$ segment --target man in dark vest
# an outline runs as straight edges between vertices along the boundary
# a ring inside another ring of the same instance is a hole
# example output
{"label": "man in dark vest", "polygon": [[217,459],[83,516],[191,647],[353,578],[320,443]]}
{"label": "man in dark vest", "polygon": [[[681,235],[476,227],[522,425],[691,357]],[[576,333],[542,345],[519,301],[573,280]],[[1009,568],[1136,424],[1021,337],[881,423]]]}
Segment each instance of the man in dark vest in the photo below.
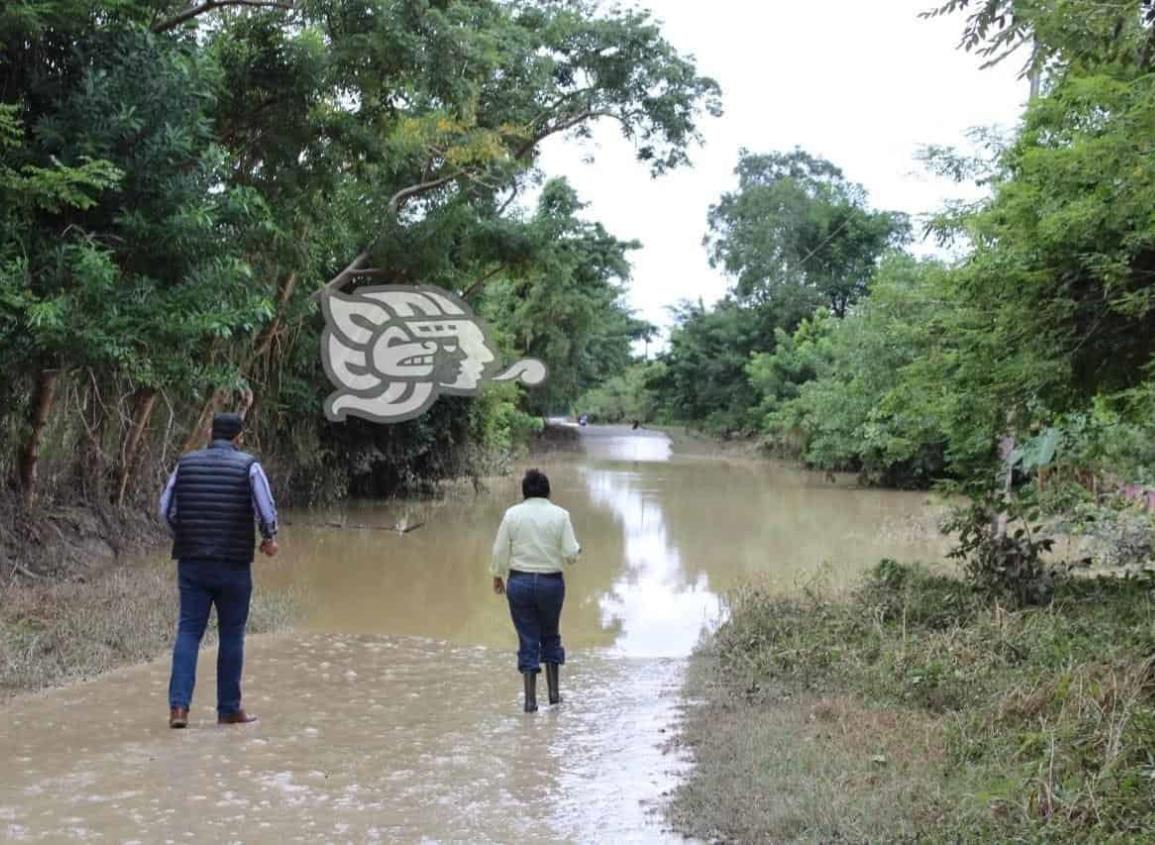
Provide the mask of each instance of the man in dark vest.
{"label": "man in dark vest", "polygon": [[217,414],[213,417],[211,442],[208,448],[183,455],[168,481],[160,501],[160,513],[174,537],[172,557],[178,561],[180,612],[170,683],[170,728],[186,728],[195,681],[197,656],[213,604],[217,609],[219,636],[217,668],[219,724],[245,724],[257,719],[240,707],[244,638],[252,589],[251,569],[255,540],[254,521],[258,522],[262,536],[261,551],[271,557],[277,553],[277,515],[267,478],[255,457],[238,449],[243,435],[243,418],[237,414]]}

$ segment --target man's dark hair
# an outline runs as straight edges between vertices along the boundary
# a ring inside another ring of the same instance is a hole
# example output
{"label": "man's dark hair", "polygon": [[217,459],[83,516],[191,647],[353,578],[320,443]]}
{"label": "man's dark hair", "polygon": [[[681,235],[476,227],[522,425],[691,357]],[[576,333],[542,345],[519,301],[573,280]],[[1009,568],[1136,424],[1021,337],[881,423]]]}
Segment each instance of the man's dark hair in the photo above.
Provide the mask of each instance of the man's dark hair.
{"label": "man's dark hair", "polygon": [[525,498],[539,497],[548,498],[550,494],[550,485],[548,477],[542,472],[536,469],[528,469],[525,474],[522,481],[522,491]]}
{"label": "man's dark hair", "polygon": [[212,419],[211,438],[215,440],[233,440],[244,430],[244,419],[241,415],[234,413],[216,413]]}

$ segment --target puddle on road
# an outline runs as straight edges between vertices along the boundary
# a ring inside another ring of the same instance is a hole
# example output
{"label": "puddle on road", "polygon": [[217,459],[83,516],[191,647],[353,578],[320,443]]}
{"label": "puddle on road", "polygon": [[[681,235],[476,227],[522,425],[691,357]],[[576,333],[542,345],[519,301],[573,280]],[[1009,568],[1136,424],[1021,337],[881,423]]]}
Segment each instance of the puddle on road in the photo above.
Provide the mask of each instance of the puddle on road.
{"label": "puddle on road", "polygon": [[[501,510],[517,500],[517,479],[502,480],[481,496],[431,502],[355,503],[339,510],[288,514],[283,557],[258,564],[258,588],[294,587],[307,599],[300,633],[249,640],[245,704],[264,718],[254,726],[219,728],[213,723],[212,651],[203,654],[191,729],[171,732],[164,722],[168,662],[116,672],[90,683],[17,700],[5,708],[0,727],[0,833],[14,841],[205,842],[542,841],[601,842],[683,841],[664,831],[654,811],[687,762],[662,750],[675,715],[686,656],[703,630],[718,620],[721,592],[752,575],[788,591],[820,572],[827,581],[846,584],[879,558],[930,559],[941,553],[938,540],[898,529],[921,520],[926,498],[916,494],[853,490],[768,463],[672,456],[664,436],[596,428],[585,432],[586,455],[544,461],[557,502],[570,509],[583,550],[582,561],[568,574],[563,633],[571,661],[563,669],[563,705],[528,717],[520,713],[512,628],[504,602],[489,591],[486,562]],[[426,523],[411,533],[328,527],[328,522],[383,526]]]}

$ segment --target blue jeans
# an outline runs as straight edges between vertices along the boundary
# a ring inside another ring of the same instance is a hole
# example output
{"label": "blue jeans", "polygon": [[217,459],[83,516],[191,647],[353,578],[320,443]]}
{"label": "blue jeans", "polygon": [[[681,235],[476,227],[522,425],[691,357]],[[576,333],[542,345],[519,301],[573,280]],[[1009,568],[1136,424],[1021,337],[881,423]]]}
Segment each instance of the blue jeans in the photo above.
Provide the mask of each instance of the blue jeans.
{"label": "blue jeans", "polygon": [[547,575],[511,571],[507,580],[506,592],[514,625],[519,638],[518,667],[520,672],[540,672],[541,662],[563,664],[566,659],[559,632],[559,621],[565,594],[564,579],[560,573]]}
{"label": "blue jeans", "polygon": [[213,604],[217,608],[219,639],[217,666],[218,700],[218,715],[229,716],[240,709],[241,697],[240,681],[243,667],[244,636],[252,590],[251,567],[248,563],[235,563],[213,560],[187,559],[178,563],[180,610],[178,630],[174,648],[169,693],[170,707],[189,708],[193,693],[199,649]]}

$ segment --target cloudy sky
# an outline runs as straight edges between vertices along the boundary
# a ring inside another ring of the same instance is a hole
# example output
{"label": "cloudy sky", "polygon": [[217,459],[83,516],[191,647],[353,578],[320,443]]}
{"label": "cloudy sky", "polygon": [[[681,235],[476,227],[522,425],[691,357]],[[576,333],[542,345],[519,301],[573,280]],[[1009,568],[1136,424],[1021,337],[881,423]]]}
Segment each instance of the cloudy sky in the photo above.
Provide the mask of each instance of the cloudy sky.
{"label": "cloudy sky", "polygon": [[630,301],[641,317],[664,326],[670,322],[667,307],[681,299],[702,297],[707,304],[722,296],[730,282],[709,266],[702,244],[708,207],[736,183],[733,171],[741,146],[760,152],[799,147],[837,163],[849,178],[864,185],[874,206],[919,215],[934,211],[948,198],[968,195],[965,189],[927,174],[914,155],[925,144],[966,145],[965,130],[978,126],[1014,126],[1027,95],[1027,82],[1018,79],[1015,57],[995,69],[979,70],[979,60],[956,49],[963,20],[957,17],[921,21],[917,14],[935,3],[927,0],[645,0],[673,44],[696,57],[700,72],[716,79],[723,89],[725,115],[702,123],[705,146],[693,152],[694,167],[651,179],[645,166],[634,160],[632,147],[609,123],[599,126],[592,142],[551,138],[540,161],[548,176],[565,175],[589,204],[586,216],[601,221],[618,237],[641,240],[644,248],[634,253]]}

